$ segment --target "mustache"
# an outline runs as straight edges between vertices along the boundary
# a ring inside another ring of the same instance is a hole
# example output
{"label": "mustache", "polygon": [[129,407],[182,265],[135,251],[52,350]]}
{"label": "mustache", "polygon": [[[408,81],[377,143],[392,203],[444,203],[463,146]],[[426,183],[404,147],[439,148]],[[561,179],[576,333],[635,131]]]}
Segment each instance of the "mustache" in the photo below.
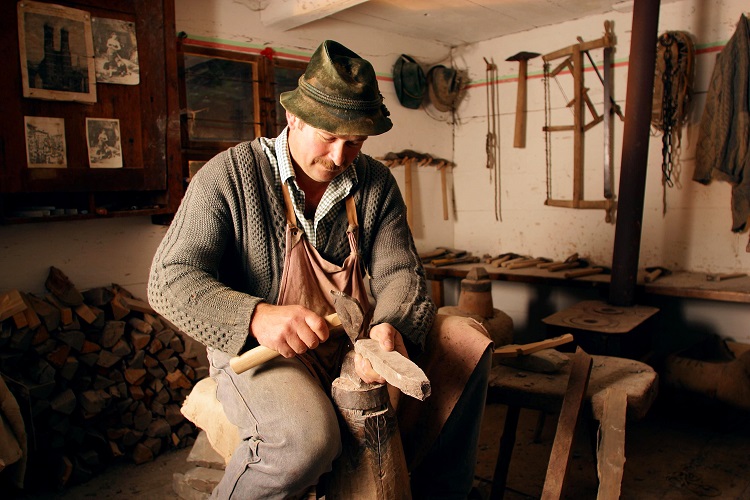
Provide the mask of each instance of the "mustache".
{"label": "mustache", "polygon": [[318,157],[313,160],[313,164],[318,164],[328,170],[343,170],[345,167],[337,165],[329,159],[324,157]]}

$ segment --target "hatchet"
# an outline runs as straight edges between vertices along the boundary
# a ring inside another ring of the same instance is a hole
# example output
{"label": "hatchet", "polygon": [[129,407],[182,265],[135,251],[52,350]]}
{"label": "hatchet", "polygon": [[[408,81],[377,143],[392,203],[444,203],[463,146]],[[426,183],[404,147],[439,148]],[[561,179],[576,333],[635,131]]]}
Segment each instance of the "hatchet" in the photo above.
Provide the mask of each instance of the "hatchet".
{"label": "hatchet", "polygon": [[361,355],[370,362],[374,370],[391,385],[398,388],[403,393],[422,401],[431,394],[431,386],[429,380],[421,369],[413,361],[396,351],[386,351],[381,348],[378,341],[366,337],[366,329],[364,312],[358,300],[343,292],[331,290],[331,293],[334,297],[334,306],[343,326],[353,345],[355,352]]}

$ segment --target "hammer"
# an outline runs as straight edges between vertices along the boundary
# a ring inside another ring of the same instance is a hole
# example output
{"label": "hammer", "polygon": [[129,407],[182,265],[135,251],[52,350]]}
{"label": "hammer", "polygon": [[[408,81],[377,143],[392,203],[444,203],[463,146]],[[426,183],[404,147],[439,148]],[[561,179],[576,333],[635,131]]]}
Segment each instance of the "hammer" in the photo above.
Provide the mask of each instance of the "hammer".
{"label": "hammer", "polygon": [[517,92],[516,115],[514,145],[515,148],[525,148],[526,139],[525,134],[526,124],[527,80],[527,61],[540,55],[539,53],[529,52],[522,51],[506,59],[506,61],[519,61],[518,87]]}

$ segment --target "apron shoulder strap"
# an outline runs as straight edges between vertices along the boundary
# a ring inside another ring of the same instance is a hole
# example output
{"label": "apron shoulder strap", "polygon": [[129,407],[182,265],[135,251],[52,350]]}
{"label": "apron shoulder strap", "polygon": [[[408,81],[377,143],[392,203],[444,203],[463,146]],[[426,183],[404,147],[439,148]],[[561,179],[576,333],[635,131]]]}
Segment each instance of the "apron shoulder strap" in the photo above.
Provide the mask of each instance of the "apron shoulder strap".
{"label": "apron shoulder strap", "polygon": [[288,187],[285,183],[282,182],[282,190],[284,198],[286,209],[286,216],[288,224],[292,228],[297,229],[296,218]]}
{"label": "apron shoulder strap", "polygon": [[345,201],[347,214],[349,225],[349,231],[355,231],[358,227],[358,219],[353,195],[348,195]]}

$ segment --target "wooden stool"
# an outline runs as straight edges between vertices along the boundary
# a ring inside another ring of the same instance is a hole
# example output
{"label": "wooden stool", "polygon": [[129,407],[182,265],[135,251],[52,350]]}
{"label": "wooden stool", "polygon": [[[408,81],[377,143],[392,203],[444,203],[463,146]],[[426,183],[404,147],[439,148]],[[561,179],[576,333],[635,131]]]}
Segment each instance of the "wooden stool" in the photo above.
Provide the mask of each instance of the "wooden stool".
{"label": "wooden stool", "polygon": [[[502,498],[505,488],[510,461],[515,439],[520,409],[525,408],[550,413],[559,413],[565,396],[572,365],[568,364],[560,372],[552,374],[524,371],[502,365],[494,366],[490,376],[487,402],[508,405],[493,482],[491,498],[495,499]],[[643,418],[650,408],[657,394],[657,374],[650,366],[635,360],[607,356],[593,355],[593,363],[586,392],[585,403],[589,408],[594,419],[601,421],[610,389],[624,392],[627,397],[627,417],[635,420]]]}

